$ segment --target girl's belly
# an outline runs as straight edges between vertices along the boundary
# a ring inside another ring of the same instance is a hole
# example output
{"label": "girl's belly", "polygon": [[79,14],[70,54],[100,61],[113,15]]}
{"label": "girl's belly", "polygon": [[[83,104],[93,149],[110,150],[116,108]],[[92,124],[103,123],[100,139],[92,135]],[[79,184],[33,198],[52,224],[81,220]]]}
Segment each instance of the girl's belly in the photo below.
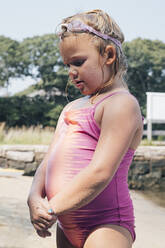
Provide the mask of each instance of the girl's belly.
{"label": "girl's belly", "polygon": [[77,149],[74,153],[69,149],[65,150],[65,147],[62,148],[64,149],[60,149],[61,146],[56,146],[50,157],[48,161],[46,172],[45,188],[48,199],[52,198],[55,194],[59,192],[65,187],[67,187],[67,184],[83,169],[89,164],[93,156],[93,151],[91,150],[83,150]]}

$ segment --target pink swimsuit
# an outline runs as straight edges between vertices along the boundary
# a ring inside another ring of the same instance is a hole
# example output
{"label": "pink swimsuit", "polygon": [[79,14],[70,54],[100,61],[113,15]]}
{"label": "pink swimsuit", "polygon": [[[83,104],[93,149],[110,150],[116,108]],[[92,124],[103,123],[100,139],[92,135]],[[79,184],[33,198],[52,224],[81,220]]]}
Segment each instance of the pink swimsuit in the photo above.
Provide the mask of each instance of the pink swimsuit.
{"label": "pink swimsuit", "polygon": [[[48,199],[52,198],[57,193],[62,189],[67,186],[72,179],[77,174],[90,163],[98,141],[100,133],[100,129],[94,118],[95,109],[102,101],[111,96],[121,92],[116,92],[108,95],[102,99],[96,104],[91,107],[79,109],[66,110],[63,114],[60,126],[60,132],[61,134],[48,161],[45,186]],[[125,227],[129,230],[132,236],[133,240],[135,240],[134,222],[134,217],[132,201],[130,197],[127,181],[128,171],[133,158],[134,153],[134,149],[128,149],[120,164],[118,169],[110,183],[95,199],[85,206],[79,209],[58,217],[59,224],[65,235],[72,245],[78,248],[82,248],[88,235],[98,226],[106,224],[113,224]]]}

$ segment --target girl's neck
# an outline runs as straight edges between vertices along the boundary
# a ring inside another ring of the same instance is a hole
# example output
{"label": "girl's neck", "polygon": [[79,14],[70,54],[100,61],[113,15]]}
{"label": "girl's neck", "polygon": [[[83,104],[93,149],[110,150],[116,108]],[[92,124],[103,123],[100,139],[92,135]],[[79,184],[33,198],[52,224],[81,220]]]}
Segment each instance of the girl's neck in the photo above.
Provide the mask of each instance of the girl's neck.
{"label": "girl's neck", "polygon": [[118,91],[130,91],[127,89],[129,88],[125,86],[125,83],[124,83],[122,78],[120,76],[120,78],[116,75],[114,79],[113,80],[112,84],[108,85],[107,83],[107,86],[103,88],[99,91],[99,90],[95,93],[90,96],[90,101],[93,105],[95,103],[95,99],[100,99],[104,96],[110,93],[112,93]]}

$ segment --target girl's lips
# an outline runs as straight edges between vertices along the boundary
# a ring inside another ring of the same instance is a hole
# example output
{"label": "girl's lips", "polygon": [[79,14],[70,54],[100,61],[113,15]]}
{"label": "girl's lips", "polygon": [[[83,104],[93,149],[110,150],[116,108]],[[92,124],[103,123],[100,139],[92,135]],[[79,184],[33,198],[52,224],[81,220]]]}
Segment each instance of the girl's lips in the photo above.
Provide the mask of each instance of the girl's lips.
{"label": "girl's lips", "polygon": [[77,82],[76,82],[75,86],[78,88],[82,88],[84,84],[83,81],[79,81]]}

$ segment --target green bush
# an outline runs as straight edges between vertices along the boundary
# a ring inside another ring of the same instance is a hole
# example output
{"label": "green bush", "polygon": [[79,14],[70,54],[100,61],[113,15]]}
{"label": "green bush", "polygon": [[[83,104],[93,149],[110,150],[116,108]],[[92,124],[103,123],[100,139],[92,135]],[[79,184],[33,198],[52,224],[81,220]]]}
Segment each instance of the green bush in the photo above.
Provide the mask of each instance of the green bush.
{"label": "green bush", "polygon": [[42,125],[43,127],[47,126],[51,126],[55,127],[61,111],[65,102],[65,101],[62,97],[58,97],[54,99],[48,100],[43,97],[38,96],[31,98],[32,97],[22,96],[15,96],[13,97],[5,98],[0,98],[0,122],[5,122],[6,126],[9,127],[19,127],[26,126],[26,127]]}

